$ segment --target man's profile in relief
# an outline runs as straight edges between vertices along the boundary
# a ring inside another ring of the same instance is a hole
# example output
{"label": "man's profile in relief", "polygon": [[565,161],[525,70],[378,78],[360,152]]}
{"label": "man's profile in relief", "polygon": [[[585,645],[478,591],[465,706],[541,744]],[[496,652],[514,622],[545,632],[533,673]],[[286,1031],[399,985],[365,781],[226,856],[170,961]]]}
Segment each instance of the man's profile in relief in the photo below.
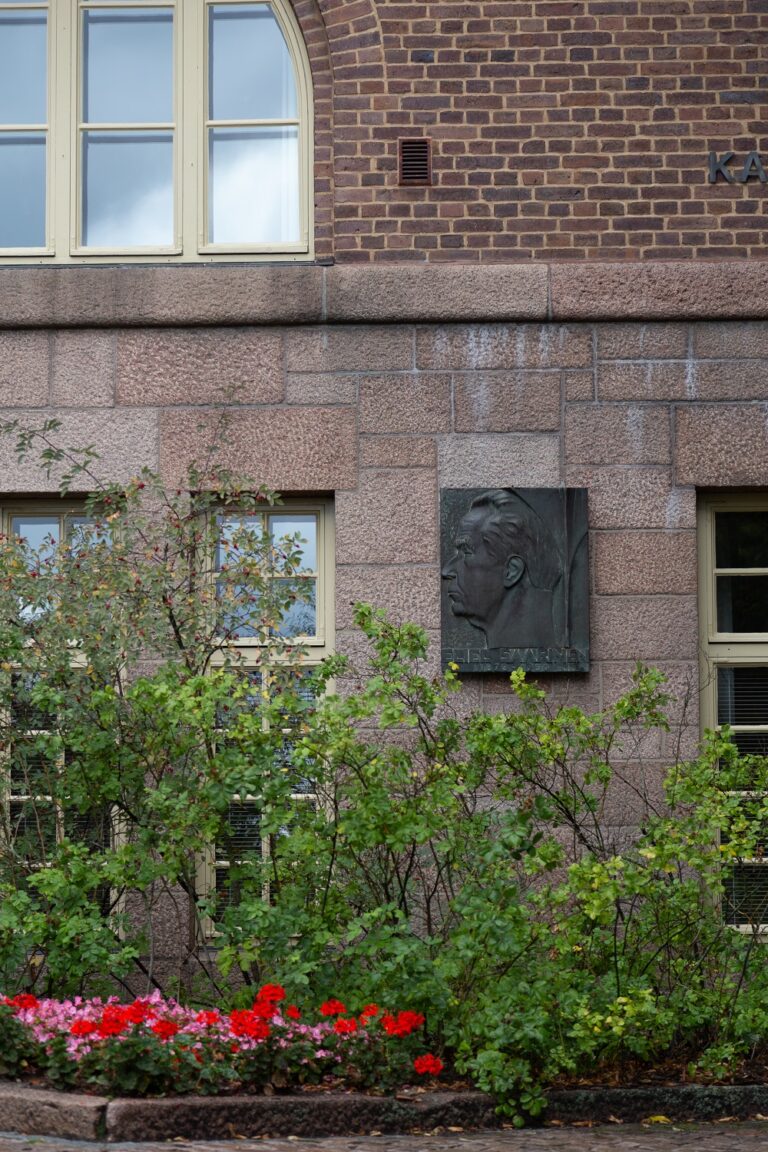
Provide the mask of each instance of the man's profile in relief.
{"label": "man's profile in relief", "polygon": [[561,601],[559,586],[563,576],[563,558],[553,535],[539,514],[512,488],[485,491],[473,499],[461,520],[453,542],[454,554],[442,569],[452,613],[484,632],[487,648],[554,647],[563,643],[556,598]]}

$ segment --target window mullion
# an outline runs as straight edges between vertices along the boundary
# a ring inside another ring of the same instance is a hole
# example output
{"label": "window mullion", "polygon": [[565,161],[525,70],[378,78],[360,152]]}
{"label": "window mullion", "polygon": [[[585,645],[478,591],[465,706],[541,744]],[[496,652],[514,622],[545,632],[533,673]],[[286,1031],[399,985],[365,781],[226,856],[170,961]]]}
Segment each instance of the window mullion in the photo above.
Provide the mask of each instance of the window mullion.
{"label": "window mullion", "polygon": [[[156,255],[167,260],[261,259],[279,253],[292,260],[308,252],[311,157],[311,97],[304,45],[286,0],[263,0],[259,22],[246,0],[211,0],[195,4],[178,0],[57,0],[56,5],[37,0],[4,5],[3,13],[47,13],[47,120],[24,114],[23,102],[10,105],[0,130],[18,139],[18,146],[7,143],[5,156],[12,171],[39,173],[40,218],[30,239],[43,241],[38,247],[12,242],[23,230],[9,227],[3,254],[21,263],[104,263],[117,255],[141,261]],[[245,101],[235,100],[220,119],[210,118],[207,102],[208,15],[214,9],[216,27],[223,28],[230,14],[254,42],[246,51],[239,31],[220,32],[222,60],[239,70],[247,60],[268,79],[241,87]],[[92,95],[105,92],[113,58],[119,62],[111,103],[129,114],[132,103],[152,115],[154,101],[159,112],[167,103],[168,32],[161,29],[163,12],[173,15],[173,119],[129,123],[100,119]],[[123,25],[142,44],[152,45],[157,82],[142,96],[142,85],[127,82],[138,66],[135,55],[120,44]],[[90,59],[90,121],[80,107],[84,68],[84,23],[87,16]],[[209,151],[216,161],[216,178],[209,172],[219,207],[214,212],[208,186]],[[43,199],[43,153],[45,157],[45,207]]]}

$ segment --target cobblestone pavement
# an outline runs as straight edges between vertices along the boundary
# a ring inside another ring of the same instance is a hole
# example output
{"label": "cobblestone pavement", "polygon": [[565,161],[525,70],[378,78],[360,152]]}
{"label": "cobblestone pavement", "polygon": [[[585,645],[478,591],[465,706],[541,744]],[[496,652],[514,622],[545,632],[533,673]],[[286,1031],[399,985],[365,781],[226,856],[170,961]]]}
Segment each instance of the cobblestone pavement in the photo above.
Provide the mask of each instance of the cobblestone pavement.
{"label": "cobblestone pavement", "polygon": [[695,1149],[700,1152],[768,1152],[768,1122],[720,1123],[709,1124],[622,1125],[550,1128],[530,1131],[513,1130],[415,1135],[316,1139],[289,1138],[198,1142],[180,1139],[164,1143],[89,1143],[45,1137],[0,1133],[0,1152],[675,1152],[679,1149]]}

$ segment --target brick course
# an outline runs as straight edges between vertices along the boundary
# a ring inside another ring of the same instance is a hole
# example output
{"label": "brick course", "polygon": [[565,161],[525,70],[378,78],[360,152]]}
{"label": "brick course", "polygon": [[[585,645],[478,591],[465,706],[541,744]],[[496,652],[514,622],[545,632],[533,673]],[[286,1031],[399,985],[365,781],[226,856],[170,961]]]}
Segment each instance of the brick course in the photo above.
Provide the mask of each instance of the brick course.
{"label": "brick course", "polygon": [[[633,259],[745,258],[764,255],[768,221],[764,184],[753,177],[745,183],[707,182],[707,153],[733,151],[738,169],[753,149],[767,155],[765,47],[768,40],[768,9],[753,0],[522,0],[513,4],[487,0],[469,4],[451,0],[293,0],[310,49],[316,94],[317,253],[347,262]],[[434,141],[434,187],[397,186],[397,138],[428,135]]]}

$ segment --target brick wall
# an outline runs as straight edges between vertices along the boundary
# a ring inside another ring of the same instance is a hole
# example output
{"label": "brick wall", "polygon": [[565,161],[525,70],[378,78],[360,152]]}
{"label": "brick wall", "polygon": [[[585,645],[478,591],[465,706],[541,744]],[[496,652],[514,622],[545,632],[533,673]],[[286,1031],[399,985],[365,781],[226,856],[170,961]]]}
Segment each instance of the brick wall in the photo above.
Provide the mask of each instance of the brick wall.
{"label": "brick wall", "polygon": [[[733,151],[740,166],[749,150],[761,151],[768,164],[768,133],[765,120],[768,7],[762,0],[460,0],[296,0],[295,8],[317,58],[321,32],[326,36],[333,74],[334,242],[326,236],[327,210],[323,208],[319,254],[343,261],[711,258],[764,256],[767,230],[766,185],[754,178],[743,184],[707,183],[707,153]],[[434,188],[397,187],[397,137],[424,134],[434,139]],[[320,109],[319,195],[328,193],[329,112],[325,102]]]}

